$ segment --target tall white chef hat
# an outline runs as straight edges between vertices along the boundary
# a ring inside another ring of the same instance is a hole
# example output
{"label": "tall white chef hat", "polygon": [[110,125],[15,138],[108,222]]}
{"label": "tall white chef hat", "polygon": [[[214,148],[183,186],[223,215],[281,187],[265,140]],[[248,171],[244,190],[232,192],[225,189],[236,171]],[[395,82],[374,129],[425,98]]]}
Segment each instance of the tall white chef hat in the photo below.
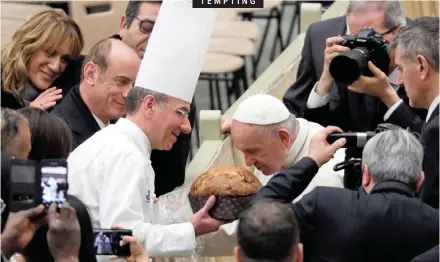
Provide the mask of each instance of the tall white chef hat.
{"label": "tall white chef hat", "polygon": [[233,115],[233,120],[243,123],[258,125],[266,125],[279,123],[289,118],[290,113],[282,101],[273,96],[266,94],[257,94],[248,98],[241,102],[236,111]]}
{"label": "tall white chef hat", "polygon": [[136,80],[135,86],[144,88],[180,99],[187,102],[191,103],[209,44],[215,20],[216,12],[210,9],[192,9],[192,2],[187,0],[163,0],[156,22],[142,61]]}

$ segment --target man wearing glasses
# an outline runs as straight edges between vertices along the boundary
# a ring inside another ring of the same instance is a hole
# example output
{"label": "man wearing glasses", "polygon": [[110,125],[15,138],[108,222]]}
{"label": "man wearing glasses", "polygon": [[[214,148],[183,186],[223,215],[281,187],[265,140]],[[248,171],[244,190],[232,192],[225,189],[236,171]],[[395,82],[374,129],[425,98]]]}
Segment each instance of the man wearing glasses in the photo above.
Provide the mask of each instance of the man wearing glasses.
{"label": "man wearing glasses", "polygon": [[[185,170],[191,144],[191,132],[179,134],[176,142],[170,150],[166,151],[153,150],[151,156],[152,166],[156,173],[155,188],[155,193],[157,197],[172,191],[174,188],[183,184],[185,177]],[[121,25],[119,34],[112,36],[112,38],[120,39],[136,51],[140,58],[142,59],[160,9],[162,1],[129,1],[124,15],[121,19]],[[196,109],[193,101],[188,116],[192,128],[194,124]],[[169,163],[173,163],[171,166]]]}
{"label": "man wearing glasses", "polygon": [[[407,23],[401,3],[397,1],[350,1],[347,12],[347,16],[338,17],[313,24],[308,28],[302,53],[302,59],[298,70],[296,82],[290,87],[283,97],[283,101],[290,111],[298,117],[302,117],[325,126],[332,125],[338,126],[345,131],[370,131],[375,129],[378,124],[388,121],[392,123],[403,119],[407,125],[416,131],[421,124],[421,120],[414,112],[409,116],[397,111],[386,113],[399,97],[382,99],[358,93],[344,86],[339,86],[335,84],[333,79],[329,72],[329,64],[334,57],[351,49],[338,45],[344,39],[339,36],[348,34],[357,35],[363,27],[371,27],[387,41],[392,42],[398,33]],[[399,87],[400,83],[397,78],[397,71],[393,69],[395,64],[391,63],[390,68],[389,82],[401,97],[407,102],[406,95],[404,88]],[[361,85],[368,85],[367,82],[355,83]]]}

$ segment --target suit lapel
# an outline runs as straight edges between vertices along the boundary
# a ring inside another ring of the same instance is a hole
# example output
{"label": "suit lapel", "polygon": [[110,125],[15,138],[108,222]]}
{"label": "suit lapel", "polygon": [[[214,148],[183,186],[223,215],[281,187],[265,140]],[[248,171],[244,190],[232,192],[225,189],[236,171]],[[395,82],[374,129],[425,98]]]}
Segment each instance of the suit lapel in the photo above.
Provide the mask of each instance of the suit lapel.
{"label": "suit lapel", "polygon": [[439,106],[438,104],[427,121],[426,120],[422,127],[422,130],[433,120],[439,115]]}

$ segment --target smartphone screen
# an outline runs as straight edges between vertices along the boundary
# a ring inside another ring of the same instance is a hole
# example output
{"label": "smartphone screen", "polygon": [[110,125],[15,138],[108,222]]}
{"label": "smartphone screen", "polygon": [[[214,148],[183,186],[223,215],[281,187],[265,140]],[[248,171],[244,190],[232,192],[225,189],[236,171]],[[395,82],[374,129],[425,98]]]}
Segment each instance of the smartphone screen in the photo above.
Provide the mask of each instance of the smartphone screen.
{"label": "smartphone screen", "polygon": [[122,246],[122,240],[124,235],[132,236],[132,230],[123,230],[101,229],[94,229],[94,246],[96,255],[114,255],[122,257],[127,257],[131,256],[130,248],[129,244]]}
{"label": "smartphone screen", "polygon": [[53,203],[57,203],[58,207],[61,208],[62,204],[67,201],[68,180],[67,179],[67,162],[64,160],[55,160],[51,161],[41,161],[41,180],[42,200],[42,204],[47,208]]}

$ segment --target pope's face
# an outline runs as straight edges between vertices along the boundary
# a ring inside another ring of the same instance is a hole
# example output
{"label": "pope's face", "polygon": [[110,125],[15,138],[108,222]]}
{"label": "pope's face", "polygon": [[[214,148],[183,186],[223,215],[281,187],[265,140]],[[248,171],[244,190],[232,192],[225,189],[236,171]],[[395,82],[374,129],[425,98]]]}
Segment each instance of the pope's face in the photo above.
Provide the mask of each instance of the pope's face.
{"label": "pope's face", "polygon": [[276,134],[272,134],[268,133],[268,130],[263,127],[241,123],[234,120],[231,127],[231,134],[234,146],[244,154],[245,161],[247,166],[254,166],[264,174],[267,175],[271,175],[279,171],[282,167],[287,152],[286,148],[286,144],[281,137]]}
{"label": "pope's face", "polygon": [[191,132],[191,126],[188,117],[185,113],[189,112],[190,108],[190,104],[181,100],[175,98],[169,97],[166,101],[166,103],[161,104],[157,104],[157,113],[155,117],[155,130],[156,142],[155,149],[164,150],[170,150],[182,132],[186,134]]}

